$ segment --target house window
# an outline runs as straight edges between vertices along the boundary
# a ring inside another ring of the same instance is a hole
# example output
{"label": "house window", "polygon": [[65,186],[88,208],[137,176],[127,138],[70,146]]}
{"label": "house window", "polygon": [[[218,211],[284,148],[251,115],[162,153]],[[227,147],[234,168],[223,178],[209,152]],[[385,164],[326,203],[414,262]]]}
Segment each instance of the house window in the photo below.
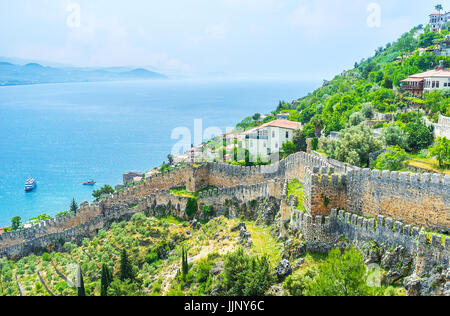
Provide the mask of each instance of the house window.
{"label": "house window", "polygon": [[278,149],[278,142],[275,143],[275,148]]}
{"label": "house window", "polygon": [[436,88],[439,88],[440,86],[440,81],[437,81],[436,84]]}
{"label": "house window", "polygon": [[275,131],[272,131],[272,138],[275,138]]}
{"label": "house window", "polygon": [[289,138],[289,132],[286,132],[286,138]]}

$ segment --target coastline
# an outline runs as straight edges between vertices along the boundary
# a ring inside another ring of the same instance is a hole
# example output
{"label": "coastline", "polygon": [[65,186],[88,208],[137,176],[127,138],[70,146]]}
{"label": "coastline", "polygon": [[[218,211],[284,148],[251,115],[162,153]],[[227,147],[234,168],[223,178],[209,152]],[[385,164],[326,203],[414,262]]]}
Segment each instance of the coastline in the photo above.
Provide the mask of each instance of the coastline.
{"label": "coastline", "polygon": [[[62,84],[49,84],[22,86],[4,86],[0,111],[7,111],[10,119],[3,124],[5,129],[15,120],[21,120],[22,131],[31,135],[18,141],[11,132],[5,134],[4,146],[8,146],[4,158],[10,172],[6,173],[7,177],[0,179],[0,210],[3,216],[0,226],[8,226],[13,216],[18,215],[24,220],[43,213],[53,215],[67,208],[74,196],[79,203],[85,200],[92,201],[91,192],[80,185],[88,178],[94,178],[97,182],[96,190],[105,184],[115,185],[122,182],[122,174],[129,170],[148,170],[159,165],[166,159],[171,147],[176,141],[170,139],[171,127],[184,126],[192,129],[193,120],[200,116],[205,117],[204,126],[234,126],[244,117],[263,110],[270,111],[282,95],[287,99],[293,99],[315,89],[319,83],[307,84],[303,81],[229,80],[206,81],[202,80],[152,80],[150,81],[97,82]],[[31,175],[37,178],[40,183],[36,192],[26,196],[23,192],[23,178]],[[168,104],[167,114],[162,112],[159,106],[146,107],[134,105],[127,100],[129,95],[137,95],[135,102],[146,104]],[[148,125],[148,120],[160,116],[154,130]],[[98,123],[106,130],[97,141]],[[101,152],[89,150],[96,143],[104,147]],[[42,150],[42,137],[45,131],[48,146]],[[69,148],[65,142],[82,142]],[[120,165],[112,163],[113,156],[120,160]],[[33,167],[42,160],[40,171]],[[5,199],[20,202],[15,204],[5,203]],[[184,109],[186,107],[196,108],[198,113]],[[49,103],[39,102],[43,98],[49,98]],[[155,138],[155,129],[163,139]],[[166,116],[173,118],[170,123],[166,123]],[[134,111],[141,111],[143,115],[136,115]],[[235,114],[230,116],[230,105]],[[155,94],[155,88],[164,90]],[[10,179],[11,170],[16,176]],[[51,119],[45,127],[41,124]],[[17,162],[11,164],[12,156]],[[127,131],[125,139],[122,129]],[[118,154],[117,145],[122,149]],[[55,154],[50,157],[46,152]],[[91,99],[85,105],[85,99]],[[174,88],[179,91],[174,95]],[[169,91],[172,96],[167,98]]]}

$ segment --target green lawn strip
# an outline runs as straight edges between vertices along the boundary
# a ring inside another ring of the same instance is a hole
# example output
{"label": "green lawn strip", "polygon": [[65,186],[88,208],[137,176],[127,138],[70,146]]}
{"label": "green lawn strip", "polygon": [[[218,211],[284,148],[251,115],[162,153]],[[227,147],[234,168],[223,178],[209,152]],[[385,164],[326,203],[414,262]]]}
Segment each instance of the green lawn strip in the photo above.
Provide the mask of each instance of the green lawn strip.
{"label": "green lawn strip", "polygon": [[304,212],[305,211],[303,205],[303,198],[304,190],[303,186],[300,182],[299,180],[294,178],[288,184],[287,196],[289,199],[289,196],[293,195],[297,197],[298,198],[297,205],[296,204],[297,209]]}

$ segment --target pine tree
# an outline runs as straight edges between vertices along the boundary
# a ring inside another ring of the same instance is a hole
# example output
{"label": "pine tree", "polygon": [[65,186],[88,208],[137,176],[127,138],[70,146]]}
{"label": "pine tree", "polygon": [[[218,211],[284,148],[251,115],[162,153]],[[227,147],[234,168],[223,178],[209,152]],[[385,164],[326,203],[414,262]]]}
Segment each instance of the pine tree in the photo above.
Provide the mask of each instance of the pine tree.
{"label": "pine tree", "polygon": [[111,283],[113,280],[112,272],[106,264],[103,264],[102,266],[101,285],[101,296],[107,296],[107,294],[108,288]]}
{"label": "pine tree", "polygon": [[79,208],[74,198],[71,203],[70,208],[71,213],[75,213],[77,212]]}
{"label": "pine tree", "polygon": [[123,249],[121,255],[120,275],[120,280],[123,281],[127,280],[132,280],[134,279],[132,267],[130,261],[129,261],[127,253],[125,249]]}
{"label": "pine tree", "polygon": [[84,282],[82,274],[82,271],[80,266],[78,266],[77,275],[77,280],[78,296],[86,296],[85,291]]}

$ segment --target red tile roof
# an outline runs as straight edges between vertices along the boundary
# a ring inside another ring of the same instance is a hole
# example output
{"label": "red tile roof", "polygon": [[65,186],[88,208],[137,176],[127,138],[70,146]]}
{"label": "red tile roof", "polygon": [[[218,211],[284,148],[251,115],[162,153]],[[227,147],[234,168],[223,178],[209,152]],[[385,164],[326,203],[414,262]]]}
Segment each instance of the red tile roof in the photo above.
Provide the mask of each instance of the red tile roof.
{"label": "red tile roof", "polygon": [[433,77],[450,77],[450,70],[446,69],[434,69],[425,72],[413,75],[402,81],[418,81],[413,79],[421,79]]}
{"label": "red tile roof", "polygon": [[291,121],[278,119],[267,123],[261,126],[260,127],[260,128],[269,127],[277,127],[286,129],[290,129],[295,130],[300,128],[301,126],[302,125],[298,122]]}

